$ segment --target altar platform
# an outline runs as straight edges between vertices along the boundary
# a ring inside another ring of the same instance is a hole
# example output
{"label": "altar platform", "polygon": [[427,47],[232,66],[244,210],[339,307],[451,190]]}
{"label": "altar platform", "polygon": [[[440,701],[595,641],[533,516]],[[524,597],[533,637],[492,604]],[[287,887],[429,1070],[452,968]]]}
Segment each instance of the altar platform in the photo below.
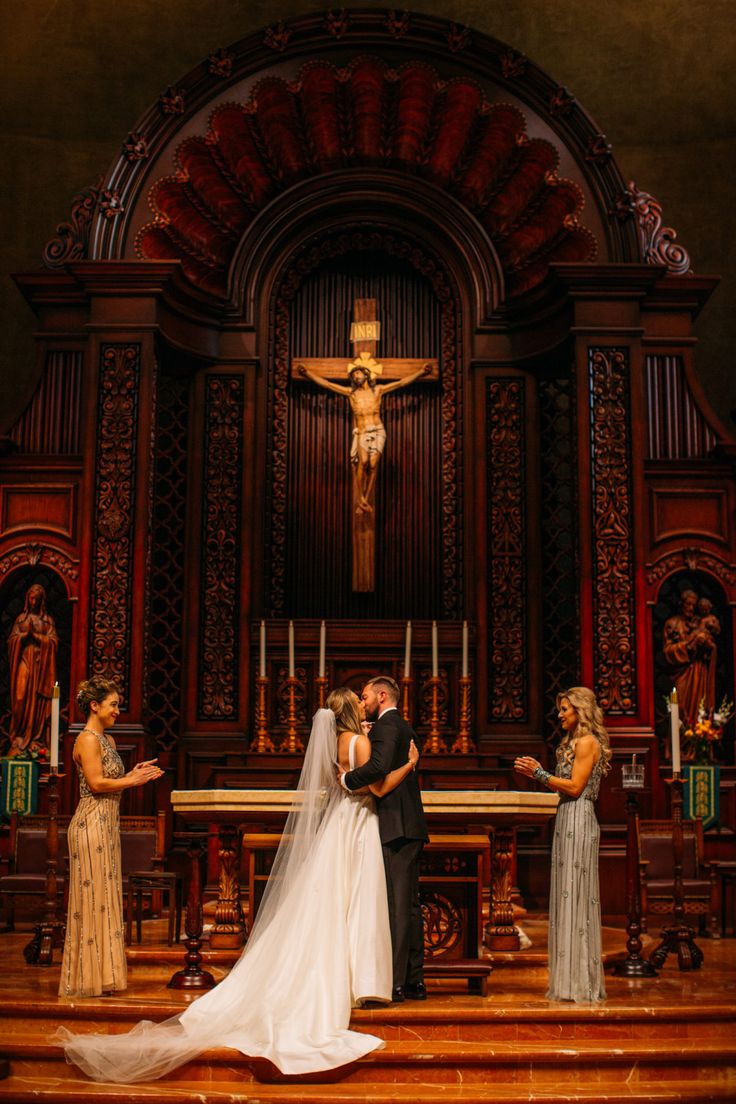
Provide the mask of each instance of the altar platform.
{"label": "altar platform", "polygon": [[[268,1063],[250,1061],[233,1050],[212,1050],[158,1082],[128,1087],[92,1084],[65,1063],[60,1049],[47,1041],[60,1023],[79,1031],[123,1032],[140,1019],[161,1020],[196,998],[165,988],[182,949],[165,947],[165,921],[144,922],[143,944],[129,949],[130,987],[124,995],[82,1001],[57,998],[59,962],[48,968],[26,967],[21,953],[28,933],[0,935],[3,969],[0,978],[0,1056],[8,1060],[10,1076],[0,1082],[0,1102],[74,1104],[91,1101],[227,1104],[361,1104],[402,1101],[520,1104],[576,1102],[583,1104],[620,1101],[692,1104],[702,1101],[736,1101],[736,940],[702,941],[706,965],[696,973],[681,973],[671,961],[654,981],[626,981],[607,974],[608,1000],[595,1006],[546,1001],[546,922],[533,916],[523,923],[534,945],[529,951],[495,955],[488,998],[466,995],[461,983],[431,982],[429,1001],[354,1012],[352,1026],[385,1038],[386,1047],[351,1066],[316,1079],[282,1080]],[[624,953],[624,930],[605,926],[604,953],[608,964]],[[206,967],[220,979],[234,958],[233,951],[205,952]]]}

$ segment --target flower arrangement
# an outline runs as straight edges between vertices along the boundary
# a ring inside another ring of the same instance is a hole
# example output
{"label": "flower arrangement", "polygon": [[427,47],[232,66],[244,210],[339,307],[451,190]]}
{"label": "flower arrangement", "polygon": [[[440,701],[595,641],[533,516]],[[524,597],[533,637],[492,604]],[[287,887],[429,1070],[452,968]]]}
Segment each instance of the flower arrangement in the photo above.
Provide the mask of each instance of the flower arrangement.
{"label": "flower arrangement", "polygon": [[724,728],[734,715],[734,704],[724,697],[718,709],[709,711],[705,709],[704,698],[700,703],[697,719],[694,725],[687,727],[682,723],[684,758],[696,764],[705,764],[713,762],[717,744],[721,741]]}

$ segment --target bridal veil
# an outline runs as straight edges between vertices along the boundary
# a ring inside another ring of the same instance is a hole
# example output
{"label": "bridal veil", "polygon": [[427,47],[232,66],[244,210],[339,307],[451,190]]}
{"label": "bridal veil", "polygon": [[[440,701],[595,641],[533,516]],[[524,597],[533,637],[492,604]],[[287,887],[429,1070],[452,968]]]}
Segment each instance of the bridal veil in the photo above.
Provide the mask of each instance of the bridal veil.
{"label": "bridal veil", "polygon": [[335,715],[329,708],[316,712],[301,774],[270,877],[246,947],[228,977],[178,1015],[158,1024],[143,1020],[126,1035],[73,1035],[62,1028],[55,1038],[62,1039],[67,1058],[95,1080],[128,1083],[155,1079],[214,1047],[233,1047],[250,1056],[266,1057],[286,1075],[323,1071],[346,1064],[383,1045],[378,1037],[348,1030],[351,1006],[351,987],[349,973],[350,937],[339,902],[345,898],[348,876],[341,854],[340,810],[350,798],[335,779],[336,738]]}

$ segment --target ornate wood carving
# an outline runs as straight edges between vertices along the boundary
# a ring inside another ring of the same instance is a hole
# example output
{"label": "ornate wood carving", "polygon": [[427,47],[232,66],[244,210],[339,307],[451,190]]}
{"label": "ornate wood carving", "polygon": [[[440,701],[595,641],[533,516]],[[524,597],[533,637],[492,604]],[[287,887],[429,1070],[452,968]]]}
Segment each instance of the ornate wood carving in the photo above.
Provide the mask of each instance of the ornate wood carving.
{"label": "ornate wood carving", "polygon": [[456,903],[448,897],[433,890],[425,890],[420,894],[424,929],[424,951],[427,958],[433,958],[447,955],[462,942],[465,928],[462,914]]}
{"label": "ornate wood carving", "polygon": [[386,28],[393,37],[397,39],[404,37],[408,33],[411,23],[411,18],[408,11],[403,11],[400,15],[394,10],[390,10],[387,15],[386,22]]}
{"label": "ornate wood carving", "polygon": [[[244,231],[260,209],[294,183],[333,170],[369,165],[424,178],[448,192],[478,218],[493,241],[506,274],[506,291],[509,299],[542,281],[552,261],[592,260],[597,248],[593,235],[578,220],[585,200],[578,184],[555,175],[560,155],[548,141],[526,136],[526,121],[520,109],[489,101],[475,78],[454,76],[450,79],[423,59],[411,59],[392,69],[383,58],[361,54],[340,68],[324,58],[301,67],[294,81],[275,75],[255,83],[248,103],[220,103],[212,114],[208,134],[191,134],[176,148],[176,173],[157,177],[148,195],[155,217],[138,231],[136,253],[146,259],[180,259],[186,276],[202,289],[220,296],[235,295],[227,273]],[[506,81],[517,81],[529,64],[521,55],[507,51],[498,57]],[[330,38],[345,34],[347,16],[327,13]],[[469,43],[468,29],[453,28],[448,37],[452,50],[463,49]],[[169,89],[167,111],[184,110],[183,92]]]}
{"label": "ornate wood carving", "polygon": [[73,198],[70,219],[56,226],[56,236],[48,241],[42,252],[43,263],[49,268],[60,268],[68,262],[86,258],[91,224],[101,192],[102,178],[95,185],[85,188]]}
{"label": "ornate wood carving", "polygon": [[286,28],[283,19],[274,27],[267,28],[264,34],[264,44],[268,47],[278,52],[283,52],[286,48],[291,37],[291,31]]}
{"label": "ornate wood carving", "polygon": [[229,78],[232,73],[234,58],[233,54],[223,48],[219,48],[208,56],[208,69],[211,74],[221,79]]}
{"label": "ornate wood carving", "polygon": [[101,349],[98,407],[96,480],[90,614],[90,669],[114,679],[121,689],[124,707],[129,695],[129,681],[134,511],[138,406],[141,349],[139,344],[104,344]]}
{"label": "ornate wood carving", "polygon": [[211,375],[206,380],[203,531],[201,576],[202,584],[198,689],[199,717],[205,720],[234,720],[238,717],[239,601],[241,486],[243,427],[244,382],[240,375]]}
{"label": "ornate wood carving", "polygon": [[446,34],[446,41],[452,53],[459,53],[466,49],[471,43],[471,34],[469,26],[463,26],[453,23]]}
{"label": "ornate wood carving", "polygon": [[487,380],[486,401],[487,446],[488,528],[489,653],[491,669],[489,683],[489,712],[494,722],[524,722],[528,715],[527,652],[526,510],[525,409],[524,381],[518,378]]}
{"label": "ornate wood carving", "polygon": [[148,141],[145,136],[140,133],[135,131],[129,133],[123,145],[123,155],[128,162],[133,162],[141,160],[146,160],[150,155],[150,150]]}
{"label": "ornate wood carving", "polygon": [[629,354],[627,349],[591,347],[589,351],[589,372],[591,407],[591,457],[593,521],[593,549],[594,665],[596,694],[602,709],[609,715],[630,715],[636,713],[635,632],[630,431]]}
{"label": "ornate wood carving", "polygon": [[677,234],[675,230],[662,225],[662,206],[652,195],[638,189],[634,181],[629,181],[629,191],[636,211],[642,258],[646,263],[665,265],[670,273],[677,275],[689,273],[691,267],[689,254],[682,245],[676,243]]}
{"label": "ornate wood carving", "polygon": [[327,31],[337,39],[342,38],[348,31],[350,21],[349,17],[344,8],[335,13],[330,9],[327,13],[324,24]]}
{"label": "ornate wood carving", "polygon": [[40,563],[48,564],[52,568],[67,581],[67,587],[71,583],[76,583],[79,577],[78,560],[55,548],[34,543],[30,543],[17,546],[0,558],[0,577],[6,576],[9,572],[25,565],[34,566]]}
{"label": "ornate wood carving", "polygon": [[185,107],[185,96],[179,89],[173,86],[169,86],[159,97],[159,105],[161,112],[165,115],[179,115],[183,114]]}
{"label": "ornate wood carving", "polygon": [[670,574],[687,569],[691,571],[699,570],[713,575],[724,584],[732,587],[736,586],[736,564],[729,564],[711,554],[695,548],[687,548],[664,556],[648,567],[646,577],[648,583],[653,584],[658,582]]}
{"label": "ornate wood carving", "polygon": [[[460,617],[463,590],[462,529],[462,486],[460,464],[462,422],[461,393],[458,365],[457,299],[436,260],[424,254],[416,245],[377,229],[344,234],[313,243],[296,258],[277,291],[274,310],[273,339],[274,354],[268,401],[267,422],[270,436],[267,451],[271,468],[267,482],[266,561],[269,565],[266,604],[271,616],[282,616],[286,609],[289,520],[287,497],[289,490],[289,458],[287,446],[289,418],[290,305],[304,277],[328,260],[352,252],[383,252],[407,262],[428,280],[440,305],[442,356],[441,413],[442,454],[441,463],[441,543],[437,552],[442,564],[441,586],[442,616],[450,619]],[[436,602],[436,593],[433,589],[432,602]],[[426,616],[433,616],[432,610],[426,610]]]}

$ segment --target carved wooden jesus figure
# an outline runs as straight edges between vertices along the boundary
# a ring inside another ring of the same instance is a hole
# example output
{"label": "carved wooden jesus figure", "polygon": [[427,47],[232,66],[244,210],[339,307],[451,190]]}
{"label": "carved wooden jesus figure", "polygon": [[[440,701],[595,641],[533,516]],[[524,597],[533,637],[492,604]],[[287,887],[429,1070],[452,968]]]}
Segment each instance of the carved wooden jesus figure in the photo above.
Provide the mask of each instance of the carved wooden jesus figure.
{"label": "carved wooden jesus figure", "polygon": [[[353,591],[369,592],[374,590],[375,568],[375,526],[374,509],[375,487],[378,466],[386,441],[386,431],[381,418],[381,399],[386,394],[404,388],[423,378],[438,378],[438,360],[404,359],[391,358],[379,363],[374,359],[377,342],[380,336],[380,323],[375,321],[376,301],[367,299],[355,301],[351,339],[354,346],[355,359],[347,364],[339,358],[295,359],[291,369],[296,377],[306,378],[316,385],[347,398],[353,415],[353,432],[350,458],[353,483]],[[384,373],[394,378],[389,383],[379,383],[377,378]],[[347,371],[348,386],[335,381]]]}
{"label": "carved wooden jesus figure", "polygon": [[363,353],[348,366],[349,386],[344,386],[322,378],[303,365],[299,366],[299,372],[317,385],[334,392],[348,397],[354,420],[352,444],[350,456],[355,490],[356,514],[372,512],[377,467],[385,445],[386,431],[380,416],[381,399],[383,395],[408,386],[424,376],[433,373],[433,365],[429,363],[404,378],[388,384],[377,384],[376,379],[377,369],[382,371],[382,365],[377,364],[368,354]]}

